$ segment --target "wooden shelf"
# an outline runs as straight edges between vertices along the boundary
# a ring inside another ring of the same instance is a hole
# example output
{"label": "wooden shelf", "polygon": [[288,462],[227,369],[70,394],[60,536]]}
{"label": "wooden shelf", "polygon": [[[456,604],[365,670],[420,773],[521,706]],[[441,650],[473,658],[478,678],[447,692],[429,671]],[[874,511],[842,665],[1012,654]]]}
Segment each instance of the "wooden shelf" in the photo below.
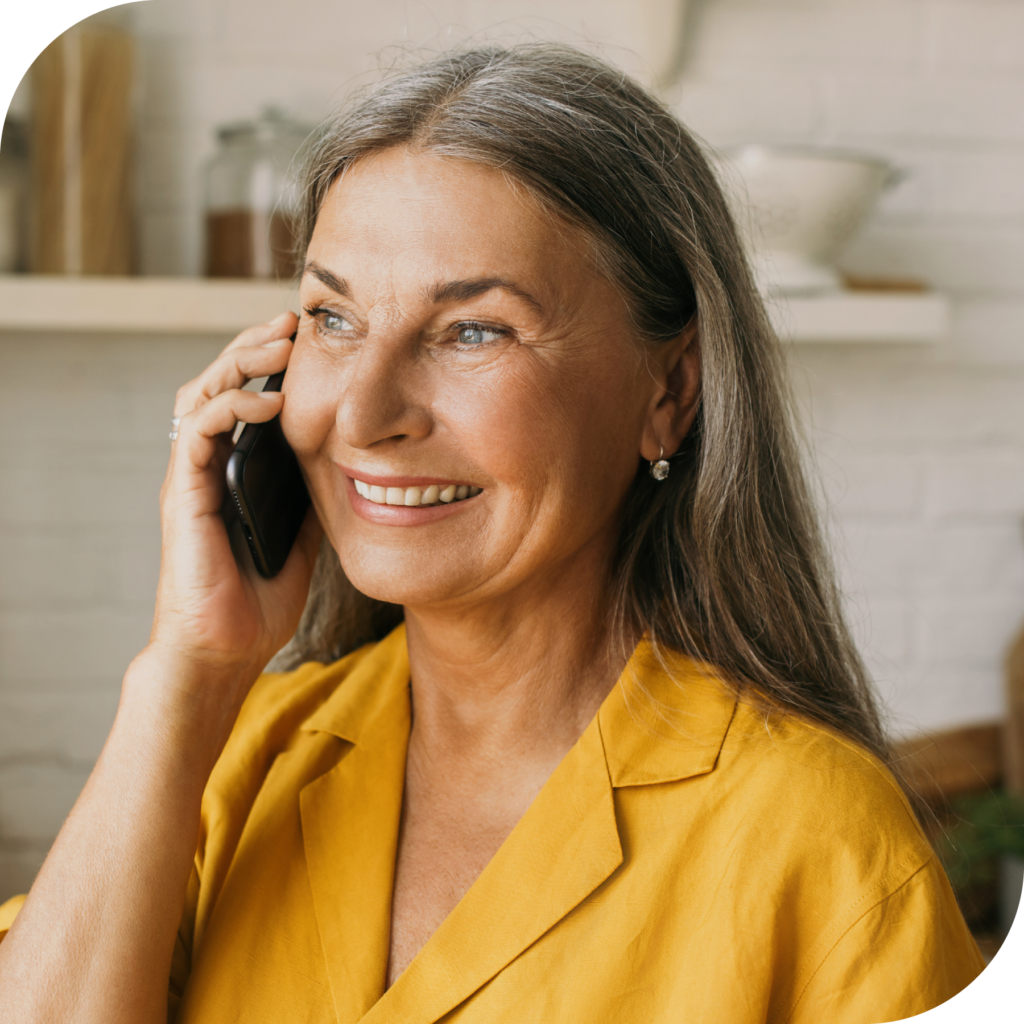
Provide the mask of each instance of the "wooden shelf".
{"label": "wooden shelf", "polygon": [[[297,310],[297,292],[291,283],[179,278],[78,278],[54,276],[0,275],[0,330],[40,330],[70,332],[125,332],[149,334],[229,334],[272,318],[287,308]],[[770,300],[769,311],[781,338],[798,343],[889,344],[927,343],[939,340],[948,328],[948,302],[943,296],[931,293],[848,292],[831,295]]]}
{"label": "wooden shelf", "polygon": [[297,310],[297,292],[293,285],[259,281],[176,278],[138,278],[1,275],[0,280],[0,330],[40,330],[70,332],[120,332],[170,334],[229,334],[268,320],[288,309]]}

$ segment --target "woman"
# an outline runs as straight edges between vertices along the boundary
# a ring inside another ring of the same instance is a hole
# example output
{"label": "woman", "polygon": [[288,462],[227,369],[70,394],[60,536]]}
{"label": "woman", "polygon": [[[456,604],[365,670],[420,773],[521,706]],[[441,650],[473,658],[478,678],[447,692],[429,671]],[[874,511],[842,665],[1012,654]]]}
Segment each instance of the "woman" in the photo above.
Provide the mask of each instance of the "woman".
{"label": "woman", "polygon": [[[3,1003],[18,1021],[156,1021],[188,1021],[569,1021],[874,1022],[914,1015],[960,991],[983,967],[942,871],[884,761],[887,751],[873,696],[845,627],[791,434],[777,350],[719,189],[697,144],[661,105],[610,67],[573,50],[539,46],[451,54],[386,81],[321,133],[308,162],[300,313],[245,332],[177,398],[173,450],[162,493],[163,558],[152,640],[128,669],[115,725],[95,770],[0,951]],[[230,430],[280,414],[314,504],[283,572],[265,581],[231,547],[220,513]],[[287,367],[283,395],[243,392],[243,382]],[[294,632],[279,672],[256,676]]]}

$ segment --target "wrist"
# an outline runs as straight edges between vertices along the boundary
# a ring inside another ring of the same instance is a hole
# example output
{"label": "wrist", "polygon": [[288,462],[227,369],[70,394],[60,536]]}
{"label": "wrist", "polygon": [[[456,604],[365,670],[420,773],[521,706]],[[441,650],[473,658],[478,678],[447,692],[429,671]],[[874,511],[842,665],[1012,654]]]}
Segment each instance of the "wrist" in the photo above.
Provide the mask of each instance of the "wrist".
{"label": "wrist", "polygon": [[159,732],[165,741],[188,751],[189,760],[196,764],[208,761],[210,769],[226,741],[247,693],[260,670],[247,664],[226,664],[208,660],[158,644],[149,644],[131,663],[124,677],[117,719],[131,719],[133,730],[146,726]]}

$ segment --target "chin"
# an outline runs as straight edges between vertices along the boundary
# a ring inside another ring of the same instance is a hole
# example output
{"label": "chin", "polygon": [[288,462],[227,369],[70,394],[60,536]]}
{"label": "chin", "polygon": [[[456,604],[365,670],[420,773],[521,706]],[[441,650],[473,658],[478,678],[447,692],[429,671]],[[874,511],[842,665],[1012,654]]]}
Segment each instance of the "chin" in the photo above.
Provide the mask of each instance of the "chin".
{"label": "chin", "polygon": [[350,582],[362,593],[376,600],[406,606],[426,605],[446,602],[457,598],[473,589],[473,583],[463,578],[463,573],[453,572],[451,563],[442,558],[431,559],[431,565],[418,565],[419,558],[397,559],[393,552],[357,553],[343,552],[340,557],[342,568]]}

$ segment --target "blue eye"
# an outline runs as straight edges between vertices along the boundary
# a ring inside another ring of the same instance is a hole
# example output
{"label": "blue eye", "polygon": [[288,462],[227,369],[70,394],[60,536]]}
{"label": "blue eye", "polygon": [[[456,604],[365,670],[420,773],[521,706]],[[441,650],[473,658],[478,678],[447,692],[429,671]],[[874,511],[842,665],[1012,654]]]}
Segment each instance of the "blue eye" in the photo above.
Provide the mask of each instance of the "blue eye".
{"label": "blue eye", "polygon": [[311,306],[304,309],[305,313],[316,322],[317,330],[322,334],[336,334],[349,332],[355,330],[354,325],[348,320],[346,316],[334,310],[327,309],[322,307]]}
{"label": "blue eye", "polygon": [[351,326],[345,318],[337,314],[328,312],[324,314],[323,325],[327,330],[338,331],[351,329]]}
{"label": "blue eye", "polygon": [[478,325],[471,324],[463,326],[458,330],[458,341],[462,344],[469,346],[479,346],[496,340],[501,336],[500,332]]}

